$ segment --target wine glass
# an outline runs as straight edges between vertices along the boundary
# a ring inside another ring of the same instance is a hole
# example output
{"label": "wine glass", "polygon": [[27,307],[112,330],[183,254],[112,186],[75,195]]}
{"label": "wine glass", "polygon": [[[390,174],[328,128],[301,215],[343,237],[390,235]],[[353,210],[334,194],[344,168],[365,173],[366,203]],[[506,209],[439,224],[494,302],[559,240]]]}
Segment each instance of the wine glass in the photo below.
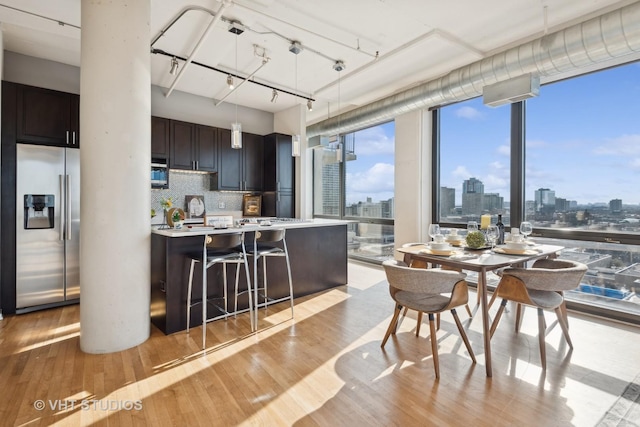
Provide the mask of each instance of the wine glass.
{"label": "wine glass", "polygon": [[435,241],[435,236],[441,234],[440,228],[439,224],[430,224],[429,226],[429,230],[428,232],[433,241],[434,239]]}
{"label": "wine glass", "polygon": [[493,251],[495,243],[499,236],[499,229],[497,225],[493,224],[488,226],[486,236],[489,241],[490,241],[491,245],[491,250]]}
{"label": "wine glass", "polygon": [[468,233],[472,232],[473,231],[478,231],[478,223],[475,221],[469,221],[467,224],[467,229]]}
{"label": "wine glass", "polygon": [[525,221],[520,224],[520,233],[523,234],[526,241],[527,236],[531,234],[533,230],[532,228],[532,224],[530,222],[526,221]]}

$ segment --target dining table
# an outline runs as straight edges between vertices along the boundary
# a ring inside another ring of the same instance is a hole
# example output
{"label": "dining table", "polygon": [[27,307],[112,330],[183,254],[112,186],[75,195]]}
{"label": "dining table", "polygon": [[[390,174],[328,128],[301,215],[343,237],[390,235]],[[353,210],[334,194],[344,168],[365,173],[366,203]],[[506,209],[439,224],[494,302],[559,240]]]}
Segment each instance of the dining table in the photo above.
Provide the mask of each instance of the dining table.
{"label": "dining table", "polygon": [[497,246],[493,248],[472,249],[464,246],[459,247],[453,246],[445,250],[437,250],[431,249],[428,243],[413,243],[404,245],[396,250],[404,255],[404,261],[408,266],[425,268],[438,266],[442,266],[453,269],[477,272],[477,290],[483,324],[483,332],[486,375],[492,378],[492,368],[491,357],[489,303],[487,296],[487,273],[511,266],[523,266],[532,261],[543,258],[555,258],[564,247],[555,245],[537,244],[531,239],[526,248],[521,250],[510,250],[503,246]]}

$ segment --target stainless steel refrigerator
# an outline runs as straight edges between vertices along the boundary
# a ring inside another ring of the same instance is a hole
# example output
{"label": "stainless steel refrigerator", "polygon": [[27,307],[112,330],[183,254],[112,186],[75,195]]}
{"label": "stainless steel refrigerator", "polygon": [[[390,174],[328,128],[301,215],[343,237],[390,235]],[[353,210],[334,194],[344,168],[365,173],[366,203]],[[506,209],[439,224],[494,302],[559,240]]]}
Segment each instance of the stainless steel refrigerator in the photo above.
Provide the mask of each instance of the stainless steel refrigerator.
{"label": "stainless steel refrigerator", "polygon": [[80,291],[79,282],[80,181],[80,151],[76,149],[17,143],[16,195],[16,312],[22,312],[74,302],[79,298]]}

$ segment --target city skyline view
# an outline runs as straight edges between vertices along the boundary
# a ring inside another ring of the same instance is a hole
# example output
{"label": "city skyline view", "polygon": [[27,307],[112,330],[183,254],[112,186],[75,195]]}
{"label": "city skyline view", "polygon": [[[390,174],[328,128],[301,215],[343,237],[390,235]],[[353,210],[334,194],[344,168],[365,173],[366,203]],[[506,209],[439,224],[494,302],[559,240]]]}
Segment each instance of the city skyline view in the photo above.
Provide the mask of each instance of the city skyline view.
{"label": "city skyline view", "polygon": [[394,197],[395,122],[394,121],[362,130],[354,133],[356,159],[345,162],[346,168],[346,204],[349,205],[360,202],[366,202],[369,197],[374,202],[386,201]]}
{"label": "city skyline view", "polygon": [[[605,73],[597,73],[540,87],[540,96],[526,101],[526,115],[527,119],[525,190],[526,200],[533,200],[535,190],[552,186],[558,195],[582,205],[607,203],[614,198],[621,199],[624,205],[640,205],[640,195],[636,184],[640,178],[640,125],[635,118],[640,112],[640,104],[628,101],[640,92],[640,64],[631,64],[609,70]],[[440,186],[456,188],[456,204],[461,205],[462,182],[472,176],[484,182],[486,193],[499,193],[508,204],[510,195],[510,105],[494,108],[484,107],[481,97],[442,109]],[[609,126],[598,126],[605,121]]]}

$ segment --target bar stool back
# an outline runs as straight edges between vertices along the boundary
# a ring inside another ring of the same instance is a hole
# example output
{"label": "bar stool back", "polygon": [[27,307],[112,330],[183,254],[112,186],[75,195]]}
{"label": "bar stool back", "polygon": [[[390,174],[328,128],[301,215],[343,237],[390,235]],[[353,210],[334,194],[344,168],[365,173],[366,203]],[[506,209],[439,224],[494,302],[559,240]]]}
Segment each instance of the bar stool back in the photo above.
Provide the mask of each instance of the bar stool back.
{"label": "bar stool back", "polygon": [[[291,316],[293,319],[293,308],[294,304],[293,300],[292,277],[289,256],[286,243],[285,233],[286,229],[270,228],[256,230],[253,244],[249,245],[246,252],[248,256],[253,257],[253,266],[254,282],[253,289],[255,301],[254,304],[255,324],[257,329],[258,321],[258,308],[263,307],[283,301],[289,300],[291,307]],[[276,299],[268,297],[267,268],[266,259],[269,257],[284,257],[288,275],[289,295]],[[261,257],[263,261],[263,282],[261,287],[259,286],[258,273],[258,261]],[[263,297],[263,302],[259,302],[259,297]],[[263,291],[259,295],[258,290]]]}
{"label": "bar stool back", "polygon": [[[240,273],[240,266],[244,264],[248,290],[251,291],[251,285],[243,232],[215,234],[205,236],[205,249],[200,253],[191,254],[191,260],[187,296],[187,333],[189,332],[191,308],[198,304],[203,304],[203,348],[205,347],[206,335],[206,322],[222,318],[226,319],[229,314],[227,292],[227,264],[236,264],[235,285],[236,293],[238,288]],[[218,263],[223,264],[223,296],[216,298],[208,298],[206,294],[206,273],[210,267]],[[196,263],[201,262],[206,249],[206,264],[203,268],[203,295],[201,300],[193,301],[192,296],[193,273]],[[222,299],[224,303],[224,307],[214,303],[214,307],[221,313],[211,318],[207,318],[207,303]],[[251,326],[251,330],[255,331],[252,302],[249,298],[249,306]],[[236,298],[236,311],[237,309],[237,296]]]}

